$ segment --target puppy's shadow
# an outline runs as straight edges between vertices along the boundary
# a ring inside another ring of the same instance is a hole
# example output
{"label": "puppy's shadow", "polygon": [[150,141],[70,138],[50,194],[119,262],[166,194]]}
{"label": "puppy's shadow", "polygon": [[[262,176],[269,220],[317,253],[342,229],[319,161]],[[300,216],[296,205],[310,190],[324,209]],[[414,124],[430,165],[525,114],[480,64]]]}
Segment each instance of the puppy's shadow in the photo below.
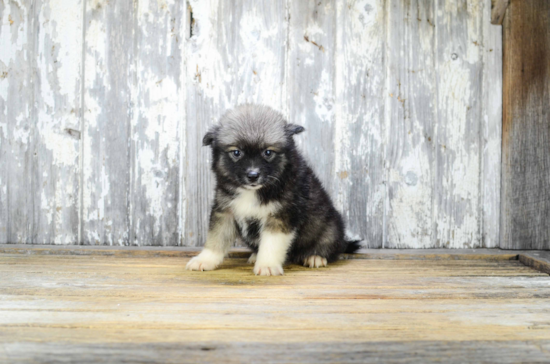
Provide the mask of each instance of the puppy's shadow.
{"label": "puppy's shadow", "polygon": [[324,275],[331,276],[333,270],[339,270],[345,267],[349,263],[346,259],[342,259],[330,264],[326,267],[314,268],[305,267],[301,265],[293,264],[288,264],[284,266],[284,275],[280,276],[256,276],[253,272],[253,264],[248,263],[246,258],[232,258],[225,260],[223,264],[215,270],[202,272],[190,271],[186,271],[198,284],[202,284],[228,286],[243,286],[250,285],[257,286],[290,285],[299,284],[305,280],[309,281],[312,278],[317,278]]}

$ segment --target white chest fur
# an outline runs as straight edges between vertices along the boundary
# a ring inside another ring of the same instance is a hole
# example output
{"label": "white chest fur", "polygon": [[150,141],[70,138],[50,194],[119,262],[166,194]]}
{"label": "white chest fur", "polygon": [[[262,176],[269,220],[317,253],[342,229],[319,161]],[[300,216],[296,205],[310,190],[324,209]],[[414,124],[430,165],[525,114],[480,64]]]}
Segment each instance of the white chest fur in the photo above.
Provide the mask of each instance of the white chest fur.
{"label": "white chest fur", "polygon": [[233,200],[230,205],[236,219],[240,221],[243,221],[247,219],[257,219],[264,222],[267,217],[277,212],[281,205],[273,201],[267,204],[261,204],[259,199],[255,190],[251,190],[241,189],[238,194]]}

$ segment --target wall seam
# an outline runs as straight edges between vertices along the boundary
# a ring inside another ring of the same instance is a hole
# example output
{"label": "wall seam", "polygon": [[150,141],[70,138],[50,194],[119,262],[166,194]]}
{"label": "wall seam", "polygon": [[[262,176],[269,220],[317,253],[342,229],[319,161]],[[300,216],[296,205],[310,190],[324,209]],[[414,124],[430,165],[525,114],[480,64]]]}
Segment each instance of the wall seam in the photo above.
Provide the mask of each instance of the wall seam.
{"label": "wall seam", "polygon": [[[127,204],[128,214],[128,240],[125,245],[133,246],[135,242],[134,200],[135,196],[134,180],[136,173],[136,162],[135,158],[136,152],[136,147],[133,139],[134,123],[136,104],[136,96],[139,88],[137,72],[139,59],[137,55],[137,46],[138,42],[137,27],[137,14],[139,11],[139,0],[133,1],[132,48],[132,55],[135,58],[130,62],[129,79],[130,92],[128,126],[128,155],[129,173],[128,196]],[[154,238],[154,234],[151,230],[151,241],[153,246]]]}
{"label": "wall seam", "polygon": [[484,235],[485,223],[485,216],[483,207],[483,203],[485,198],[485,188],[484,173],[486,168],[484,155],[485,137],[487,130],[487,126],[485,118],[485,111],[487,111],[487,106],[484,94],[486,78],[486,62],[485,41],[486,39],[484,29],[485,21],[491,21],[485,19],[485,3],[483,3],[481,14],[481,42],[481,75],[480,90],[481,100],[479,104],[479,112],[481,128],[478,138],[479,138],[478,154],[479,162],[479,170],[478,179],[479,183],[478,187],[479,191],[478,206],[478,214],[479,218],[478,227],[479,241],[478,243],[480,248],[485,248],[486,246]]}
{"label": "wall seam", "polygon": [[383,151],[384,196],[382,231],[382,238],[381,249],[385,248],[387,243],[388,235],[387,231],[388,227],[389,199],[389,174],[388,151],[389,136],[390,112],[390,100],[388,99],[389,89],[389,71],[390,65],[388,61],[389,57],[389,46],[388,48],[390,34],[389,29],[389,23],[390,19],[389,15],[391,6],[390,0],[385,0],[384,13],[384,63],[385,75],[383,95],[384,101],[384,127],[383,136],[384,134]]}
{"label": "wall seam", "polygon": [[85,75],[86,53],[86,0],[82,0],[82,38],[81,61],[81,84],[80,127],[80,135],[81,135],[79,147],[79,187],[78,210],[79,217],[78,218],[79,223],[78,230],[78,245],[84,245],[83,236],[83,226],[84,222],[83,211],[84,176],[83,167],[84,154],[85,132],[85,120],[84,116],[85,112]]}
{"label": "wall seam", "polygon": [[439,248],[437,236],[437,200],[438,194],[437,183],[436,183],[438,175],[438,152],[439,144],[438,123],[439,119],[438,116],[439,112],[438,107],[438,68],[438,56],[437,52],[438,38],[438,0],[435,0],[433,4],[433,20],[434,28],[432,44],[432,58],[434,73],[433,79],[434,93],[434,109],[433,139],[434,143],[433,144],[432,172],[431,185],[432,183],[431,211],[432,231],[431,246],[435,248]]}

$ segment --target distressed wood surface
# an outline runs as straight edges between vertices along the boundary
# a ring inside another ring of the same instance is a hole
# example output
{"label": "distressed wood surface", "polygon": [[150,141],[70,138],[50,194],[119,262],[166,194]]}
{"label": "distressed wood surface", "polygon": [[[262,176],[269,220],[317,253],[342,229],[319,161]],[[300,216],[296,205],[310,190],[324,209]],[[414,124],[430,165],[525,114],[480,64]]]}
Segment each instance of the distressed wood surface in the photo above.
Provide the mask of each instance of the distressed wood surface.
{"label": "distressed wood surface", "polygon": [[[184,247],[130,246],[125,247],[115,246],[89,246],[43,245],[19,244],[0,244],[0,254],[52,255],[101,255],[125,257],[129,256],[140,257],[193,257],[201,251],[201,247]],[[451,250],[445,249],[361,249],[355,254],[342,254],[340,259],[369,259],[412,260],[474,260],[478,259],[487,260],[518,260],[520,255],[530,253],[529,251],[490,249],[455,249]],[[251,253],[248,248],[235,247],[230,250],[228,257],[233,258],[247,258]]]}
{"label": "distressed wood surface", "polygon": [[503,66],[504,74],[502,151],[501,246],[508,248],[550,249],[550,102],[550,3],[543,0],[523,1],[512,1],[508,9],[504,24],[504,49]]}
{"label": "distressed wood surface", "polygon": [[479,0],[460,2],[445,0],[437,0],[436,7],[435,61],[437,94],[436,109],[438,122],[434,132],[435,153],[434,204],[434,232],[433,243],[437,246],[459,248],[473,248],[481,246],[481,232],[479,227],[481,219],[481,154],[482,82],[482,58],[480,48],[483,42],[482,21],[490,21],[483,18],[483,1]]}
{"label": "distressed wood surface", "polygon": [[546,251],[530,251],[519,255],[518,257],[521,262],[526,265],[532,267],[537,270],[546,273],[550,274],[550,252]]}
{"label": "distressed wood surface", "polygon": [[492,24],[498,25],[502,25],[506,11],[509,5],[510,1],[511,0],[492,0],[491,21]]}
{"label": "distressed wood surface", "polygon": [[32,169],[33,190],[25,192],[31,195],[34,206],[32,243],[44,244],[73,244],[79,241],[79,216],[80,176],[79,159],[81,118],[82,62],[82,54],[75,50],[82,50],[82,28],[83,24],[82,1],[75,0],[65,4],[58,1],[43,1],[35,2],[36,31],[34,92],[35,118],[30,120],[34,125],[35,131],[34,138],[35,142]]}
{"label": "distressed wood surface", "polygon": [[82,127],[82,138],[81,181],[82,185],[81,208],[81,243],[88,244],[128,245],[130,237],[130,210],[129,206],[130,168],[130,135],[132,116],[135,111],[131,103],[133,86],[132,71],[135,54],[134,32],[136,15],[134,5],[129,2],[111,2],[103,0],[86,0],[85,7],[84,58],[84,109]]}
{"label": "distressed wood surface", "polygon": [[490,26],[490,0],[386,2],[376,0],[338,1],[188,1],[146,1],[118,3],[101,0],[28,2],[11,0],[0,3],[0,239],[0,243],[15,243],[202,246],[205,239],[214,180],[209,167],[209,150],[201,146],[202,136],[226,109],[243,102],[265,103],[282,111],[291,122],[304,125],[307,131],[295,138],[342,212],[352,236],[363,238],[366,247],[417,248],[442,247],[496,247],[499,241],[501,120],[500,27]]}
{"label": "distressed wood surface", "polygon": [[187,6],[180,1],[139,1],[137,4],[134,31],[135,58],[132,65],[132,118],[130,138],[131,163],[130,208],[130,232],[129,243],[133,245],[180,245],[180,194],[182,171],[180,164],[183,122],[185,115],[185,76],[184,51],[188,29],[187,24]]}
{"label": "distressed wood surface", "polygon": [[482,87],[482,96],[481,105],[482,109],[481,122],[482,139],[481,144],[481,206],[481,246],[490,248],[499,246],[500,240],[500,200],[501,178],[501,148],[502,122],[497,122],[502,120],[502,32],[487,21],[491,10],[488,3],[484,3],[482,24],[483,40],[480,44],[483,62]]}
{"label": "distressed wood surface", "polygon": [[33,342],[21,343],[6,343],[3,347],[5,351],[2,358],[13,363],[39,362],[51,363],[62,357],[68,361],[89,363],[126,361],[131,362],[166,363],[177,362],[200,363],[232,363],[253,362],[259,359],[267,363],[360,363],[402,363],[412,362],[435,363],[493,362],[505,364],[523,362],[548,362],[549,340],[518,341],[433,341],[401,342],[397,341],[387,342],[332,343],[328,342],[268,344],[260,343],[234,343],[214,342],[204,345],[200,343],[154,344],[142,344],[122,343],[106,345],[102,344],[57,344]]}
{"label": "distressed wood surface", "polygon": [[304,152],[306,159],[314,165],[316,173],[328,191],[331,191],[334,173],[335,94],[335,81],[336,25],[337,17],[336,0],[304,0],[304,1],[289,1],[288,48],[288,62],[287,66],[288,78],[287,95],[288,118],[291,122],[304,126],[307,131],[295,137],[298,145]]}
{"label": "distressed wood surface", "polygon": [[434,26],[435,22],[434,2],[430,0],[411,1],[405,5],[401,0],[388,2],[389,9],[387,30],[388,34],[387,54],[388,64],[386,85],[387,83],[387,134],[385,159],[387,164],[387,235],[384,247],[401,248],[428,246],[434,246],[433,225],[433,201],[436,191],[432,182],[435,177],[434,142],[434,129],[436,125],[436,102],[435,97],[437,72],[434,68]]}
{"label": "distressed wood surface", "polygon": [[34,227],[33,220],[35,203],[40,204],[34,197],[34,170],[36,159],[34,155],[36,143],[36,129],[33,122],[36,118],[36,110],[34,106],[34,77],[36,38],[36,28],[35,9],[30,1],[5,1],[0,4],[1,31],[0,38],[0,111],[0,146],[2,153],[0,160],[1,174],[0,200],[1,202],[0,237],[5,239],[1,242],[28,243],[34,242],[33,235]]}
{"label": "distressed wood surface", "polygon": [[[313,270],[299,266],[288,266],[282,277],[255,277],[245,259],[228,259],[220,269],[210,272],[191,272],[183,269],[188,258],[174,257],[53,256],[45,255],[1,254],[0,259],[0,313],[0,360],[11,362],[22,360],[46,361],[53,353],[80,361],[113,360],[139,358],[152,362],[208,361],[223,357],[238,361],[248,358],[270,362],[303,362],[317,357],[322,361],[367,362],[450,361],[470,355],[473,361],[501,362],[548,361],[550,336],[547,313],[550,308],[550,277],[515,260],[342,260],[323,269]],[[285,348],[280,354],[272,356],[275,350]]]}
{"label": "distressed wood surface", "polygon": [[[370,0],[352,2],[336,1],[337,24],[342,24],[336,28],[335,80],[335,110],[336,114],[333,138],[334,150],[333,196],[338,209],[342,212],[350,232],[364,239],[366,247],[381,248],[384,237],[384,212],[386,194],[384,156],[380,153],[384,149],[385,123],[384,115],[385,85],[385,27],[384,18],[385,12],[384,1]],[[373,149],[379,153],[372,153]]]}
{"label": "distressed wood surface", "polygon": [[227,93],[218,91],[225,79],[225,69],[220,53],[216,47],[225,45],[217,26],[224,24],[216,22],[218,1],[189,1],[189,14],[188,22],[189,30],[189,38],[185,49],[186,65],[186,115],[189,122],[185,124],[184,165],[184,199],[180,218],[183,229],[181,239],[182,244],[190,246],[200,246],[205,242],[208,223],[209,210],[213,195],[214,180],[211,171],[206,166],[211,160],[208,148],[202,148],[202,139],[207,130],[216,120],[216,116],[221,116],[226,103],[219,105],[219,97],[227,97]]}

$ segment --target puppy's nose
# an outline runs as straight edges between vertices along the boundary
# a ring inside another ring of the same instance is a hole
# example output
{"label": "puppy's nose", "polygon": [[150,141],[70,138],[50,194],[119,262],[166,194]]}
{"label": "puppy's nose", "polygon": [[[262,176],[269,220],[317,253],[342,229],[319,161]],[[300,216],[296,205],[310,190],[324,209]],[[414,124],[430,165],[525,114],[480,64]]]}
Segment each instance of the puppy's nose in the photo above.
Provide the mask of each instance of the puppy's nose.
{"label": "puppy's nose", "polygon": [[250,182],[254,182],[258,180],[259,176],[259,173],[256,171],[250,171],[247,173],[247,177]]}

